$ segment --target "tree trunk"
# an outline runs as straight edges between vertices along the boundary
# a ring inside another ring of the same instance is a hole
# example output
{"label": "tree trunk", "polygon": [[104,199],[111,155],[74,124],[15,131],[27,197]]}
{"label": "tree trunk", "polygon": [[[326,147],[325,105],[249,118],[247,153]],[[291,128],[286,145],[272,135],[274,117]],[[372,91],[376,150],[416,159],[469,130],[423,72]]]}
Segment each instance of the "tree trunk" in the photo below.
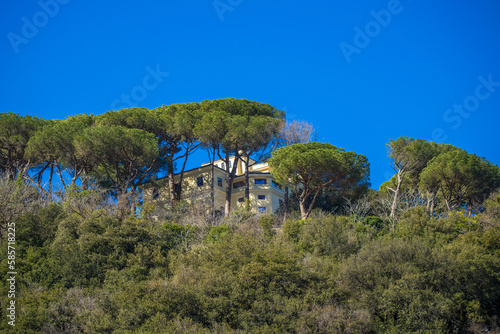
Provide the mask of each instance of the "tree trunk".
{"label": "tree trunk", "polygon": [[215,172],[214,174],[215,168],[214,162],[215,160],[215,149],[214,147],[212,154],[211,161],[211,215],[213,219],[215,216],[215,196],[214,192],[215,182],[214,177],[215,179]]}
{"label": "tree trunk", "polygon": [[306,217],[302,219],[307,219],[309,216],[313,208],[320,190],[317,190],[316,193],[315,193],[311,203],[308,210],[306,214]]}
{"label": "tree trunk", "polygon": [[49,198],[51,194],[46,191],[43,187],[42,184],[43,178],[43,174],[47,168],[52,164],[49,161],[36,175],[36,181],[34,180],[27,174],[27,178],[32,182],[39,188],[41,192],[44,192],[47,196]]}
{"label": "tree trunk", "polygon": [[447,206],[448,212],[452,211],[451,210],[452,205],[451,207],[450,202],[449,200],[445,198],[445,202]]}
{"label": "tree trunk", "polygon": [[168,175],[169,195],[172,206],[173,207],[175,206],[176,200],[175,194],[176,194],[175,188],[174,167],[174,163],[172,159],[173,155],[169,155],[167,158],[167,171]]}
{"label": "tree trunk", "polygon": [[170,198],[172,206],[175,206],[176,200],[176,196],[175,198],[176,193],[175,188],[175,182],[174,175],[173,173],[169,173],[168,176],[168,181]]}
{"label": "tree trunk", "polygon": [[428,204],[427,206],[429,211],[429,215],[433,217],[435,205],[435,193],[433,192],[428,192]]}
{"label": "tree trunk", "polygon": [[63,189],[66,189],[66,184],[64,180],[60,166],[59,162],[58,164],[57,162],[56,166],[58,170],[58,174],[60,178]]}
{"label": "tree trunk", "polygon": [[16,179],[14,178],[15,172],[12,171],[12,168],[8,167],[6,169],[6,176],[8,180],[14,181]]}
{"label": "tree trunk", "polygon": [[393,204],[392,202],[390,217],[394,217],[396,211],[398,199],[399,199],[399,194],[403,177],[403,173],[400,171],[398,171],[397,176],[398,180],[396,188],[394,192]]}
{"label": "tree trunk", "polygon": [[132,186],[131,188],[130,195],[130,207],[131,211],[134,216],[136,215],[136,207],[137,209],[136,202],[136,196],[137,188],[136,186]]}
{"label": "tree trunk", "polygon": [[50,199],[48,200],[52,201],[53,194],[52,185],[53,187],[53,182],[54,166],[54,162],[52,162],[50,167],[49,182],[49,188],[48,190]]}
{"label": "tree trunk", "polygon": [[289,198],[288,191],[289,193],[289,189],[288,186],[285,186],[284,189],[284,206],[283,223],[285,223],[286,222],[288,214]]}
{"label": "tree trunk", "polygon": [[299,201],[299,202],[301,214],[301,219],[304,220],[307,218],[307,212],[305,204],[306,198],[303,199]]}
{"label": "tree trunk", "polygon": [[247,158],[247,162],[245,166],[245,186],[246,184],[245,191],[245,198],[248,202],[250,200],[249,197],[250,192],[249,175],[249,171],[248,164],[249,162]]}
{"label": "tree trunk", "polygon": [[83,172],[82,174],[82,178],[81,178],[82,180],[81,185],[83,190],[89,190],[89,187],[88,176],[86,172]]}
{"label": "tree trunk", "polygon": [[231,171],[229,171],[229,157],[226,157],[226,171],[228,172],[227,179],[226,197],[225,202],[225,217],[229,217],[230,212],[231,208],[231,199],[233,182],[234,180],[237,168],[237,164],[239,160],[239,156],[235,155],[235,157]]}
{"label": "tree trunk", "polygon": [[231,189],[232,185],[232,182],[228,182],[228,185],[226,189],[226,193],[225,208],[225,217],[229,217],[231,206],[231,197],[232,193]]}
{"label": "tree trunk", "polygon": [[182,186],[185,168],[187,163],[188,157],[189,156],[188,152],[186,152],[183,164],[181,171],[179,175],[179,182],[178,187],[176,190],[176,198],[180,200],[182,195]]}
{"label": "tree trunk", "polygon": [[[74,186],[76,183],[76,181],[79,175],[78,170],[76,167],[73,172],[73,176],[71,180],[71,184]],[[82,187],[83,185],[83,180],[82,182]]]}

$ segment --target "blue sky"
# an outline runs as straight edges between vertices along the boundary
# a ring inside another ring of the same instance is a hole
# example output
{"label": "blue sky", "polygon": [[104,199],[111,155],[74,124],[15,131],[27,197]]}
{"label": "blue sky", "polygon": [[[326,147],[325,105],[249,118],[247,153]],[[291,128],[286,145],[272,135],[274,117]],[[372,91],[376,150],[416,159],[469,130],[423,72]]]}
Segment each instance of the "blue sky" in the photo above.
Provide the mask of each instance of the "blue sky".
{"label": "blue sky", "polygon": [[[0,76],[0,111],[62,119],[69,115],[84,113],[99,114],[111,109],[133,105],[152,108],[165,104],[231,97],[265,102],[286,111],[288,119],[307,120],[317,128],[319,139],[367,156],[371,164],[372,185],[375,189],[392,174],[385,147],[388,139],[408,136],[452,144],[500,165],[500,42],[500,3],[494,0],[468,1],[393,0],[389,1],[305,1],[217,0],[165,1],[91,1],[60,0],[24,1],[3,0],[0,6]],[[191,161],[190,167],[196,167],[205,155]]]}

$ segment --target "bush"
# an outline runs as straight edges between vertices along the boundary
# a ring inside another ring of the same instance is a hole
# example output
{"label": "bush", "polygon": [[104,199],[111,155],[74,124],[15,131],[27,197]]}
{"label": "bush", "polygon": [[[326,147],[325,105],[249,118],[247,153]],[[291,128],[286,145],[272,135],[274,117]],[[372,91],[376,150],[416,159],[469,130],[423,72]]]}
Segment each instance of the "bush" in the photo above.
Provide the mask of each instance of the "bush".
{"label": "bush", "polygon": [[[404,212],[392,231],[388,233],[387,222],[378,217],[334,216],[315,211],[307,220],[290,219],[282,226],[283,233],[276,233],[274,215],[256,215],[244,210],[234,212],[217,227],[199,207],[182,205],[168,212],[168,223],[123,214],[115,207],[124,204],[102,203],[95,192],[81,192],[70,199],[73,210],[66,204],[54,204],[24,212],[15,218],[18,241],[16,268],[21,274],[15,284],[18,289],[19,319],[14,329],[0,321],[0,332],[13,333],[65,332],[84,333],[169,333],[173,332],[202,333],[407,333],[416,332],[441,333],[490,332],[499,327],[500,299],[500,230],[498,222],[498,196],[486,201],[484,213],[472,217],[452,212],[446,217],[430,217],[425,207],[415,207]],[[7,301],[7,243],[1,246],[0,274],[4,278],[0,284],[0,301],[3,309]],[[93,198],[101,204],[100,210],[88,210],[88,200]]]}
{"label": "bush", "polygon": [[211,243],[215,243],[219,241],[220,239],[230,235],[232,232],[228,225],[221,225],[219,226],[215,226],[211,228],[210,229],[208,234],[205,240]]}
{"label": "bush", "polygon": [[275,233],[275,231],[271,228],[274,226],[275,222],[275,216],[272,214],[264,214],[266,215],[261,215],[259,218],[259,223],[263,230],[264,234],[267,238],[271,238]]}
{"label": "bush", "polygon": [[341,259],[353,254],[365,243],[372,239],[377,232],[375,228],[361,223],[355,223],[348,217],[342,217],[322,214],[311,217],[304,221],[300,220],[290,220],[286,222],[283,228],[285,234],[289,239],[295,243],[300,251],[313,254],[319,256],[331,256],[338,259]]}

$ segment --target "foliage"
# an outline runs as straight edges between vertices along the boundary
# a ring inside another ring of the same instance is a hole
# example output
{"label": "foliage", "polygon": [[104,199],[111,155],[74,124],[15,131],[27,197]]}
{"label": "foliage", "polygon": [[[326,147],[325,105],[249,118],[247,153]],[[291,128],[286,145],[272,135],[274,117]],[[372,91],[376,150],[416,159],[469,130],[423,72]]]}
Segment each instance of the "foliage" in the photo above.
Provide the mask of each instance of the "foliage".
{"label": "foliage", "polygon": [[[327,143],[310,142],[308,143],[296,144],[280,148],[273,153],[273,157],[269,160],[269,164],[272,168],[272,174],[280,184],[291,186],[299,201],[302,219],[306,219],[311,212],[316,199],[321,191],[338,191],[355,188],[369,183],[369,164],[365,156],[350,152]],[[306,202],[309,196],[313,196],[312,203],[306,209]]]}
{"label": "foliage", "polygon": [[221,239],[231,235],[231,230],[229,226],[225,225],[221,225],[219,226],[215,226],[211,228],[210,229],[208,234],[206,238],[206,241],[210,243],[215,243],[219,241]]}
{"label": "foliage", "polygon": [[[25,157],[41,163],[46,162],[51,162],[60,164],[72,173],[72,184],[74,185],[79,175],[83,175],[88,176],[95,166],[96,162],[91,159],[87,159],[86,155],[79,155],[76,149],[75,138],[81,134],[84,130],[92,125],[94,120],[92,115],[82,115],[72,116],[63,121],[55,120],[47,124],[33,135],[28,142],[25,153]],[[64,180],[61,175],[61,180],[64,184]]]}
{"label": "foliage", "polygon": [[14,180],[19,172],[24,176],[31,167],[29,162],[25,157],[25,151],[31,136],[35,134],[37,130],[41,129],[45,122],[40,118],[29,116],[22,116],[12,113],[0,113],[0,174],[4,174],[9,179]]}
{"label": "foliage", "polygon": [[[260,152],[262,157],[266,155],[266,150],[277,135],[284,116],[283,112],[270,105],[242,99],[227,98],[212,101],[206,100],[201,103],[201,109],[203,116],[194,128],[194,132],[202,144],[208,151],[212,166],[212,179],[213,181],[213,163],[216,156],[225,162],[226,170],[226,194],[224,216],[229,217],[230,213],[232,186],[236,174],[238,161],[242,159],[247,165],[249,157]],[[212,211],[214,211],[214,185],[212,181],[211,187]],[[229,160],[231,156],[235,157],[233,166],[229,168]],[[247,181],[246,198],[249,199],[248,183]],[[246,175],[248,179],[248,165]]]}
{"label": "foliage", "polygon": [[[175,164],[201,145],[223,156],[261,151],[282,124],[283,113],[271,106],[247,100],[223,99],[165,106],[153,110],[134,108],[107,112],[100,116],[80,115],[56,122],[10,114],[0,114],[0,276],[0,307],[5,310],[9,301],[8,265],[9,255],[6,228],[16,228],[16,327],[0,322],[0,333],[382,333],[494,333],[500,325],[500,203],[498,167],[484,159],[453,147],[404,137],[390,143],[390,153],[399,173],[384,186],[400,190],[397,214],[390,216],[394,197],[383,203],[389,193],[368,191],[368,164],[365,157],[321,142],[281,147],[270,162],[280,183],[295,186],[300,211],[307,206],[307,216],[291,211],[281,229],[277,215],[258,215],[243,207],[219,219],[198,204],[181,201],[169,208],[154,208],[155,203],[145,202],[138,210],[134,205],[140,201],[133,188],[166,169],[171,177]],[[54,200],[40,189],[41,169],[61,168],[72,176],[72,183]],[[102,181],[106,188],[83,181],[90,173]]]}
{"label": "foliage", "polygon": [[[493,330],[498,326],[500,271],[499,195],[494,193],[484,205],[484,213],[470,217],[459,212],[443,217],[430,217],[425,207],[416,207],[404,213],[391,231],[388,227],[389,223],[380,217],[337,216],[314,211],[308,219],[288,219],[281,229],[274,228],[277,217],[270,215],[255,216],[245,211],[227,219],[224,225],[185,224],[199,221],[196,210],[185,207],[180,215],[172,215],[166,223],[141,217],[115,215],[113,207],[119,203],[104,203],[94,197],[99,192],[82,190],[75,187],[63,203],[23,212],[11,219],[16,222],[18,242],[17,265],[18,274],[17,286],[18,319],[15,329],[2,321],[0,328],[1,333],[71,332],[81,333],[218,332],[343,333],[429,332],[436,333],[458,333],[476,330]],[[6,278],[6,244],[1,247],[0,277]],[[8,303],[6,279],[1,279],[0,295],[2,307]],[[92,205],[98,207],[96,211],[80,209]]]}
{"label": "foliage", "polygon": [[464,206],[470,210],[476,211],[478,206],[495,190],[500,187],[500,169],[495,165],[485,159],[459,149],[455,149],[442,154],[431,160],[420,176],[420,186],[425,189],[438,189],[443,197],[449,210],[453,208]]}
{"label": "foliage", "polygon": [[264,214],[266,215],[261,215],[259,218],[259,223],[266,237],[271,238],[276,232],[272,229],[275,224],[275,218],[273,214]]}
{"label": "foliage", "polygon": [[167,235],[173,244],[171,248],[176,247],[186,251],[188,250],[191,244],[199,238],[200,228],[197,226],[181,225],[172,223],[164,226],[167,232]]}
{"label": "foliage", "polygon": [[77,139],[77,150],[79,155],[87,157],[87,159],[93,161],[98,165],[98,169],[94,173],[118,193],[125,192],[130,186],[134,186],[139,182],[145,180],[150,174],[155,161],[158,155],[157,141],[154,135],[143,130],[137,129],[130,129],[119,126],[112,126],[108,127],[100,126],[86,128]]}
{"label": "foliage", "polygon": [[9,225],[15,224],[16,220],[23,216],[25,214],[34,210],[38,207],[43,206],[44,202],[42,197],[35,187],[29,185],[25,185],[20,175],[16,181],[12,181],[8,179],[0,179],[0,245],[3,241],[4,233]]}
{"label": "foliage", "polygon": [[[388,182],[384,183],[381,187],[382,191],[390,190],[393,194],[393,198],[390,215],[391,217],[395,216],[399,198],[404,185],[407,187],[406,191],[412,191],[417,187],[419,176],[422,171],[427,165],[429,161],[438,155],[451,149],[451,145],[438,144],[420,139],[415,139],[408,137],[401,137],[395,140],[391,139],[387,144],[388,154],[391,160],[393,167],[396,172],[395,176]],[[436,194],[436,189],[428,189],[429,199]]]}

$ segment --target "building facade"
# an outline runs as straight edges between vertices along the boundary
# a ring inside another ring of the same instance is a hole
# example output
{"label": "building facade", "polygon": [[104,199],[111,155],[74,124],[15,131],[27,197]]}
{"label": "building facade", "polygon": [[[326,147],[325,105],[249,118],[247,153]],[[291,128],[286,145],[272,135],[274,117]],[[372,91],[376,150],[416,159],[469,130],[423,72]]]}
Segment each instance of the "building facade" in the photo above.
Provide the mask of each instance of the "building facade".
{"label": "building facade", "polygon": [[[249,159],[249,201],[250,209],[256,213],[274,213],[284,201],[284,191],[271,174],[270,169],[267,163],[255,164],[255,160]],[[210,207],[211,199],[211,163],[205,163],[199,167],[184,172],[182,184],[182,192],[181,199],[193,203],[195,202]],[[224,212],[226,193],[226,168],[225,161],[221,160],[214,161],[214,186],[215,210]],[[240,158],[237,163],[236,174],[232,187],[231,210],[245,207],[245,190],[246,186],[245,179],[246,165]],[[170,205],[169,188],[167,177],[156,180],[153,184],[144,185],[143,189],[144,199],[155,202],[158,205]],[[174,181],[176,185],[180,182],[180,174],[174,175]],[[234,156],[229,159],[229,168],[232,168],[235,160]]]}

